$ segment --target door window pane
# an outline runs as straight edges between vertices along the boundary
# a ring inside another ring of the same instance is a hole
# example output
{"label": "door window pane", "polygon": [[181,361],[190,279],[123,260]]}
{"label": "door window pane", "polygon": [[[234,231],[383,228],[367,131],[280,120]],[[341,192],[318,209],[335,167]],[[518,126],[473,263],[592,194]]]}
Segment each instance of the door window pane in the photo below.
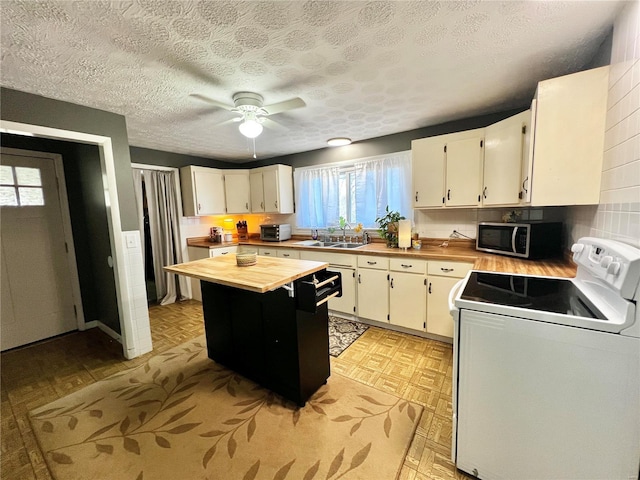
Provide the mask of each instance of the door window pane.
{"label": "door window pane", "polygon": [[7,165],[2,165],[0,168],[0,184],[7,185],[14,185],[15,183],[12,167]]}
{"label": "door window pane", "polygon": [[22,167],[15,167],[17,177],[17,181],[18,185],[25,186],[42,186],[40,174],[40,169],[36,168]]}
{"label": "door window pane", "polygon": [[18,204],[16,190],[14,187],[0,186],[0,206],[17,206]]}
{"label": "door window pane", "polygon": [[19,187],[19,197],[21,206],[40,206],[44,205],[43,191],[42,188]]}

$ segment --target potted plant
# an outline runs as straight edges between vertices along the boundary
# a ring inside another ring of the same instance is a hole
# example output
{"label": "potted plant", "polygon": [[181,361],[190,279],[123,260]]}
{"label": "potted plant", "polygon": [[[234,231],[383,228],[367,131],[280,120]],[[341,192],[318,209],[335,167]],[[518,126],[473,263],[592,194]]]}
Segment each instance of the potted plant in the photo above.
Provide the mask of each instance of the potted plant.
{"label": "potted plant", "polygon": [[378,232],[381,238],[385,239],[388,247],[394,248],[398,246],[398,221],[406,218],[400,215],[400,213],[396,211],[390,211],[387,204],[384,216],[375,219],[379,227]]}

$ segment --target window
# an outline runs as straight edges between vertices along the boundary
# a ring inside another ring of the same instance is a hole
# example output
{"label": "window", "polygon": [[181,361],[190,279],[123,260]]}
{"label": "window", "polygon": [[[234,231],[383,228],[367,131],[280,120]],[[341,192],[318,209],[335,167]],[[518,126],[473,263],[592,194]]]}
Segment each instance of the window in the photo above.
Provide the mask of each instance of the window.
{"label": "window", "polygon": [[42,206],[45,204],[44,199],[40,169],[36,168],[0,165],[0,206]]}
{"label": "window", "polygon": [[392,210],[396,210],[406,217],[411,218],[411,203],[410,199],[411,181],[411,159],[410,152],[401,152],[359,160],[346,164],[296,169],[294,173],[296,192],[296,203],[297,227],[302,228],[324,228],[337,225],[341,215],[351,226],[361,222],[365,228],[378,228],[375,219],[383,215],[387,206]]}

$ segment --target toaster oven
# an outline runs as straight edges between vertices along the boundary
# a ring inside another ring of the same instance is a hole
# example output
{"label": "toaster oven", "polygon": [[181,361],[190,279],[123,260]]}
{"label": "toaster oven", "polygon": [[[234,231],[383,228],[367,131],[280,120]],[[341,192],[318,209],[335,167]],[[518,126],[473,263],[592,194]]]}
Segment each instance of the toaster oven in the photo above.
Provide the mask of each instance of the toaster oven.
{"label": "toaster oven", "polygon": [[277,242],[287,240],[291,238],[291,228],[290,224],[265,224],[260,226],[260,239],[263,241],[272,241]]}

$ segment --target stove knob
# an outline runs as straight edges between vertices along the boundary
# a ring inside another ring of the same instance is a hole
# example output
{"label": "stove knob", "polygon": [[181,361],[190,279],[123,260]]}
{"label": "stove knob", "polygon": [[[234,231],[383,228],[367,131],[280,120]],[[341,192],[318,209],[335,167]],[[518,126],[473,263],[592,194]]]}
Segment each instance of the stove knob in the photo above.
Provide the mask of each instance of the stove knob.
{"label": "stove knob", "polygon": [[605,268],[609,267],[613,260],[613,257],[609,256],[605,256],[601,259],[600,264],[603,268]]}
{"label": "stove knob", "polygon": [[584,248],[584,244],[576,243],[572,245],[571,250],[574,253],[581,253]]}
{"label": "stove knob", "polygon": [[608,274],[617,275],[620,269],[620,263],[618,262],[613,262],[611,263],[610,263],[607,269],[607,272]]}

